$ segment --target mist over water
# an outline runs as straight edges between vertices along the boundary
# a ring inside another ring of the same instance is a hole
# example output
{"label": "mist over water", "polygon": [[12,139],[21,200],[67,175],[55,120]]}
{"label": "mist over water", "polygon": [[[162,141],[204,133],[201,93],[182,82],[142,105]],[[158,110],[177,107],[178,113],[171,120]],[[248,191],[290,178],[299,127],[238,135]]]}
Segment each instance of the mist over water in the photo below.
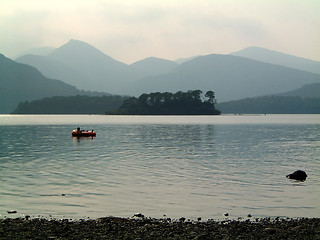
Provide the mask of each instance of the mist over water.
{"label": "mist over water", "polygon": [[[168,117],[92,116],[9,116],[1,115],[0,120],[0,184],[0,217],[8,216],[7,211],[13,209],[19,212],[14,216],[34,215],[76,218],[110,216],[108,215],[128,217],[139,211],[149,217],[166,217],[209,218],[222,219],[227,211],[231,218],[245,217],[250,213],[254,217],[276,216],[293,217],[318,217],[320,213],[319,201],[320,197],[319,181],[320,177],[320,123],[318,115],[238,116]],[[85,129],[94,129],[97,133],[97,138],[71,138],[71,131],[79,125]],[[286,179],[285,175],[302,168],[309,175],[305,183]]]}

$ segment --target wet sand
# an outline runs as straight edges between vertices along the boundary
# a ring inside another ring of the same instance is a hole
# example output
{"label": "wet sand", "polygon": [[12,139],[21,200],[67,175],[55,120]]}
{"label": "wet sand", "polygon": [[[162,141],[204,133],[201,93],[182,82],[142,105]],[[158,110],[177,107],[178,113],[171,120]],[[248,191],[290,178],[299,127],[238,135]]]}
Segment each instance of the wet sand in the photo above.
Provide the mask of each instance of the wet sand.
{"label": "wet sand", "polygon": [[217,221],[209,220],[205,221],[197,220],[187,220],[183,218],[175,220],[167,219],[157,219],[147,218],[143,217],[128,218],[108,217],[91,220],[71,220],[65,219],[61,220],[38,218],[31,219],[15,218],[0,219],[0,239],[320,239],[320,218],[315,218],[283,219],[279,218],[273,219],[268,218],[239,221],[233,220]]}

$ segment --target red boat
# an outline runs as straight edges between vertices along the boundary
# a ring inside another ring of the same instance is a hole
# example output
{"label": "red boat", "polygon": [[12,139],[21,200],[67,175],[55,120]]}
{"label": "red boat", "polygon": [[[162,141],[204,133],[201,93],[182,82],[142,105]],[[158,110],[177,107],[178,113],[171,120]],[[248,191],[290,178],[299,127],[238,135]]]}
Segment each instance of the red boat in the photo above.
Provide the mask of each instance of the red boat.
{"label": "red boat", "polygon": [[94,130],[89,131],[85,130],[82,130],[76,129],[72,131],[72,136],[75,137],[92,137],[96,136],[96,132],[94,132]]}

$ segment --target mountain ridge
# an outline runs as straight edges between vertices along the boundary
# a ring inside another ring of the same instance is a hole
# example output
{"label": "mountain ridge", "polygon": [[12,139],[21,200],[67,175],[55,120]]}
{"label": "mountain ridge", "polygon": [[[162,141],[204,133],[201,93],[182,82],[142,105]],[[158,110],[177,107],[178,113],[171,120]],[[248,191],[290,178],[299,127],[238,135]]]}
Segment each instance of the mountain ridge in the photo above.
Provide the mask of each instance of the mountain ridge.
{"label": "mountain ridge", "polygon": [[201,89],[199,90],[211,89],[216,92],[218,101],[225,101],[270,94],[294,90],[306,84],[320,82],[320,75],[286,67],[257,61],[242,57],[218,54],[209,54],[211,55],[201,56],[180,65],[173,71],[167,74],[145,78],[127,87],[133,91],[129,94],[138,95],[145,92],[166,91],[174,91],[194,89]]}
{"label": "mountain ridge", "polygon": [[301,70],[310,72],[320,74],[320,62],[318,61],[308,59],[299,57],[292,55],[279,52],[259,47],[254,46],[243,49],[239,51],[230,53],[229,55],[238,56],[247,58],[268,63],[280,65]]}
{"label": "mountain ridge", "polygon": [[42,56],[30,54],[26,54],[14,60],[20,63],[27,64],[36,68],[44,75],[49,78],[57,79],[61,80],[66,83],[76,86],[81,89],[83,89],[87,86],[81,83],[87,79],[81,74],[70,66],[67,65],[57,60],[50,58],[46,56]]}
{"label": "mountain ridge", "polygon": [[[50,75],[50,77],[61,79],[76,86],[86,90],[93,90],[106,91],[115,94],[124,94],[137,96],[143,93],[162,91],[186,91],[192,89],[200,89],[202,90],[211,89],[216,92],[217,97],[219,101],[225,101],[257,96],[262,95],[275,94],[293,90],[307,84],[319,82],[319,75],[290,67],[256,60],[247,57],[221,54],[210,54],[194,58],[179,65],[169,60],[152,57],[143,59],[129,65],[120,62],[107,55],[89,44],[78,40],[71,40],[47,56],[52,60],[59,62],[70,70],[66,72],[72,73],[72,69],[76,72],[71,80],[70,74],[65,73],[62,77],[62,71],[55,75]],[[38,62],[37,68],[46,61]],[[46,75],[42,67],[41,71]],[[33,66],[37,65],[33,62]]]}
{"label": "mountain ridge", "polygon": [[14,109],[20,101],[33,100],[49,96],[62,95],[75,95],[81,92],[73,86],[67,84],[59,80],[47,78],[40,72],[35,68],[26,64],[17,63],[11,59],[7,58],[2,54],[0,54],[0,63],[1,67],[0,76],[0,113],[9,113],[14,110]]}
{"label": "mountain ridge", "polygon": [[130,64],[130,67],[134,68],[134,69],[143,73],[144,77],[145,77],[153,75],[157,75],[172,71],[173,70],[180,65],[172,61],[165,59],[153,57],[148,57]]}

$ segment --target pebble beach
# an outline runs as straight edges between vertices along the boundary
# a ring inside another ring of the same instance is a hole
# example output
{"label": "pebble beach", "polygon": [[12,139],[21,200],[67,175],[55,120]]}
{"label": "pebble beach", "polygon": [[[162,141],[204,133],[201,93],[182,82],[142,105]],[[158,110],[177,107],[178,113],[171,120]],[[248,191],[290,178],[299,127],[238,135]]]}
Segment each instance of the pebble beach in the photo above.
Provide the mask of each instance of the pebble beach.
{"label": "pebble beach", "polygon": [[195,220],[190,220],[183,218],[173,220],[168,218],[160,219],[147,218],[142,215],[141,216],[129,218],[109,217],[100,218],[93,220],[89,219],[75,220],[68,219],[22,218],[8,218],[0,220],[0,239],[310,239],[320,239],[320,218],[301,218],[297,219],[285,218],[278,218],[272,219],[268,218],[240,220],[229,220],[217,221],[211,220],[201,221],[201,219]]}

